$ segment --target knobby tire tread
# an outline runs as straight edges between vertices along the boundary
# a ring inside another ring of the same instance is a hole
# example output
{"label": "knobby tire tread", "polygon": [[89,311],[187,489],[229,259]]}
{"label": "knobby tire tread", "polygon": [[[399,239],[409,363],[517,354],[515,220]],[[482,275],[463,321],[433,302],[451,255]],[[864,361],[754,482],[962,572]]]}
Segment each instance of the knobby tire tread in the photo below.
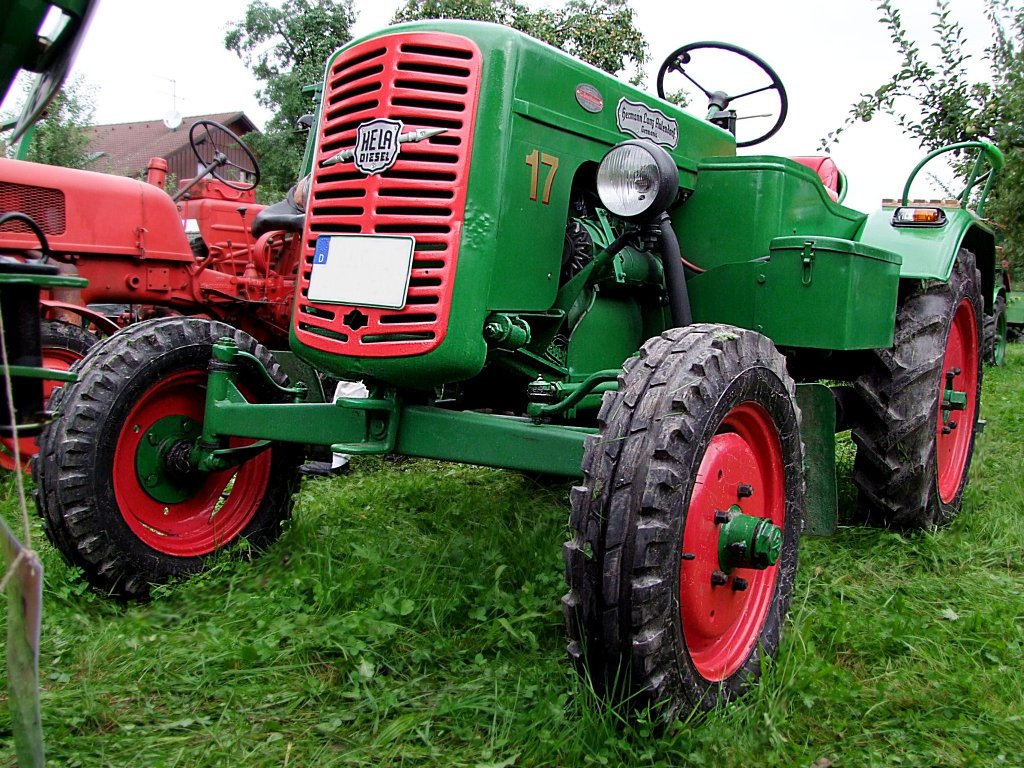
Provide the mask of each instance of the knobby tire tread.
{"label": "knobby tire tread", "polygon": [[[783,381],[794,412],[792,431],[783,438],[796,448],[797,463],[786,468],[795,485],[792,505],[787,497],[787,519],[797,527],[786,538],[792,568],[780,569],[776,591],[784,598],[774,602],[767,620],[769,656],[777,643],[795,571],[796,551],[803,490],[799,423],[794,384],[785,371],[785,362],[768,339],[759,334],[725,326],[700,324],[670,330],[646,343],[635,357],[628,359],[618,380],[619,390],[605,395],[598,418],[600,433],[586,439],[582,484],[572,489],[571,539],[564,547],[566,574],[570,589],[562,600],[569,636],[569,654],[578,669],[599,695],[626,703],[631,710],[657,705],[665,719],[709,706],[740,693],[752,676],[745,671],[729,684],[708,688],[678,672],[680,650],[665,616],[678,616],[678,606],[671,606],[679,530],[673,519],[678,513],[669,497],[689,480],[679,476],[678,455],[681,444],[699,440],[700,421],[735,373],[725,361],[726,349],[764,362]],[[757,668],[759,647],[745,667]],[[672,362],[693,361],[684,371]]]}
{"label": "knobby tire tread", "polygon": [[[939,496],[937,478],[936,429],[939,389],[947,339],[956,307],[967,297],[973,304],[980,334],[982,311],[980,288],[981,281],[972,252],[960,249],[949,281],[925,280],[899,303],[893,347],[870,351],[867,371],[855,381],[855,388],[865,408],[863,422],[853,429],[852,438],[857,447],[853,478],[859,492],[861,512],[869,523],[905,530],[921,530],[951,522],[959,510],[973,451],[973,437],[957,495],[948,505]],[[979,362],[976,413],[980,413],[981,367]]]}
{"label": "knobby tire tread", "polygon": [[[97,509],[96,445],[106,417],[130,381],[146,377],[150,369],[160,368],[159,357],[170,350],[209,346],[221,337],[231,337],[241,349],[256,356],[278,384],[287,385],[287,377],[266,349],[247,334],[221,322],[192,318],[159,318],[130,326],[95,345],[88,357],[78,364],[78,380],[56,391],[51,403],[56,416],[39,437],[40,453],[34,465],[35,498],[47,537],[71,564],[82,569],[92,587],[123,599],[147,598],[152,583],[201,570],[206,557],[175,558],[152,550],[141,543],[129,553],[111,530],[111,512]],[[295,470],[302,456],[275,456],[268,487],[259,509],[242,535],[257,547],[268,544],[279,535],[281,522],[288,516],[297,476]],[[269,450],[282,450],[279,444]]]}

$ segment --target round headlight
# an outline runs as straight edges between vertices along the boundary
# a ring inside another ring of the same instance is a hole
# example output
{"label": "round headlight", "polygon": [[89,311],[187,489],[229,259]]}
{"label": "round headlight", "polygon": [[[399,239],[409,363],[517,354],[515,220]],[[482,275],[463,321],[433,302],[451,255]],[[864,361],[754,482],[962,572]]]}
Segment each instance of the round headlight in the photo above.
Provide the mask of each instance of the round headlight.
{"label": "round headlight", "polygon": [[597,191],[602,203],[611,213],[626,219],[640,219],[653,217],[665,211],[674,200],[678,192],[679,177],[676,164],[666,150],[651,141],[638,139],[621,143],[610,150],[602,160],[597,173]]}

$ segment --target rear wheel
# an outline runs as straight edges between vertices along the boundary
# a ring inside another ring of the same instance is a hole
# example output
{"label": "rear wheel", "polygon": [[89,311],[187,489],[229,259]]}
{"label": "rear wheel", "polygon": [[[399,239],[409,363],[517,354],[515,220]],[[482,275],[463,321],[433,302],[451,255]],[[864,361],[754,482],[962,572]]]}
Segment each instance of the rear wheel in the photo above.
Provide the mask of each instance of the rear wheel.
{"label": "rear wheel", "polygon": [[[43,321],[40,326],[40,342],[43,367],[50,370],[67,371],[77,362],[82,359],[99,340],[96,336],[80,326],[61,321]],[[21,468],[28,472],[30,460],[39,452],[36,437],[24,437],[19,439],[18,447],[21,459]],[[0,468],[12,471],[15,467],[13,438],[0,438]],[[47,405],[51,396],[60,383],[54,380],[43,380],[43,400]]]}
{"label": "rear wheel", "polygon": [[[173,318],[144,322],[127,328],[98,346],[79,370],[79,380],[63,390],[58,400],[58,417],[40,436],[40,457],[36,464],[37,498],[48,536],[70,562],[80,567],[94,587],[128,598],[146,597],[151,585],[201,570],[210,556],[244,537],[258,549],[275,540],[288,513],[301,452],[296,447],[278,443],[229,470],[205,473],[188,466],[187,451],[201,433],[206,391],[207,368],[213,343],[223,336],[233,337],[241,350],[257,356],[280,385],[287,380],[268,352],[248,335],[225,324],[192,318]],[[280,400],[281,395],[260,377],[252,364],[239,375],[239,386],[256,401]],[[234,446],[253,441],[232,441]]]}
{"label": "rear wheel", "polygon": [[873,352],[873,364],[855,385],[866,407],[862,423],[852,433],[858,448],[853,472],[863,509],[872,522],[904,529],[921,529],[949,523],[959,512],[973,450],[981,396],[981,303],[980,278],[972,252],[960,250],[949,281],[925,280],[899,302],[893,347]]}
{"label": "rear wheel", "polygon": [[566,575],[570,589],[563,600],[570,639],[569,654],[599,692],[633,708],[656,705],[667,718],[713,707],[738,695],[760,674],[761,659],[776,652],[795,577],[803,501],[802,452],[794,384],[771,341],[757,333],[725,326],[697,325],[669,331],[645,344],[638,357],[627,361],[616,392],[606,396],[599,417],[601,433],[587,441],[583,465],[584,483],[572,490],[572,540],[565,545]]}
{"label": "rear wheel", "polygon": [[984,361],[995,366],[1001,366],[1005,364],[1007,337],[1006,302],[1005,294],[1001,293],[995,299],[992,315],[986,315],[984,325]]}

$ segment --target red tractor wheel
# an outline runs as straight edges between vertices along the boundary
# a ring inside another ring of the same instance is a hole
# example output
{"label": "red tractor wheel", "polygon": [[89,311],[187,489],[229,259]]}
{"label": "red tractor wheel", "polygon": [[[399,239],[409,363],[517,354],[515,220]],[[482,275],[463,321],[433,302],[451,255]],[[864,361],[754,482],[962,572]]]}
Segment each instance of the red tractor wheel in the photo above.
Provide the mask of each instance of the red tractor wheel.
{"label": "red tractor wheel", "polygon": [[[99,340],[96,336],[80,326],[60,321],[43,321],[40,328],[40,337],[43,367],[52,370],[67,371],[77,362],[82,359]],[[22,469],[28,472],[30,459],[38,453],[38,446],[35,437],[24,437],[19,439],[18,444]],[[15,460],[13,438],[0,438],[0,468],[10,471],[14,469],[16,464]],[[43,380],[43,396],[44,404],[48,402],[53,392],[60,384],[53,380]]]}
{"label": "red tractor wheel", "polygon": [[917,289],[902,299],[897,312],[895,339],[892,348],[875,351],[872,368],[855,383],[865,407],[865,419],[852,433],[858,448],[853,474],[867,519],[880,524],[905,529],[922,529],[951,522],[959,511],[973,451],[981,395],[982,307],[979,275],[972,252],[960,250],[949,281],[923,281]]}
{"label": "red tractor wheel", "polygon": [[584,483],[571,494],[574,538],[565,545],[568,591],[563,601],[571,640],[569,650],[580,671],[604,694],[635,707],[658,705],[666,718],[708,708],[738,695],[759,675],[762,656],[776,652],[795,577],[804,493],[799,418],[794,386],[781,356],[768,339],[754,332],[725,326],[697,325],[673,330],[646,343],[639,357],[627,361],[618,391],[607,396],[600,411],[601,434],[588,440],[583,463]]}
{"label": "red tractor wheel", "polygon": [[[749,401],[730,409],[710,442],[698,469],[686,519],[681,551],[695,555],[692,560],[683,562],[680,571],[680,604],[683,632],[693,665],[704,678],[714,681],[725,680],[740,668],[758,640],[773,595],[778,570],[775,566],[741,575],[734,574],[722,586],[735,586],[735,578],[743,578],[747,587],[742,591],[716,588],[715,572],[720,570],[719,553],[723,524],[715,519],[717,510],[727,510],[733,505],[741,506],[743,514],[770,521],[780,532],[785,526],[784,474],[780,443],[771,417],[766,410],[755,402]],[[745,484],[758,491],[745,500],[736,491]]]}
{"label": "red tractor wheel", "polygon": [[[150,585],[201,570],[210,556],[244,537],[258,550],[275,539],[289,511],[301,450],[278,443],[226,472],[204,472],[189,466],[188,449],[201,434],[205,397],[206,371],[214,341],[225,336],[234,338],[240,349],[259,357],[279,385],[287,380],[268,352],[248,335],[222,323],[191,318],[164,318],[131,326],[99,345],[80,368],[78,381],[63,390],[57,399],[58,417],[40,436],[40,460],[36,462],[38,502],[48,536],[70,562],[82,568],[93,586],[129,599],[147,596]],[[257,401],[279,401],[282,395],[259,376],[254,366],[240,373],[240,388]]]}

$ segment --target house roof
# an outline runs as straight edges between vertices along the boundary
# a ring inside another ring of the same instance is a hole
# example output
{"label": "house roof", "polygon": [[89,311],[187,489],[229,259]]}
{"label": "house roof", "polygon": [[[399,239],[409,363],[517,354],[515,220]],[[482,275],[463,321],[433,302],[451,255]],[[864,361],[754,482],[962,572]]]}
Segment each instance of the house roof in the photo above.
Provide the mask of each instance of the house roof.
{"label": "house roof", "polygon": [[256,131],[256,126],[242,111],[183,117],[180,126],[171,131],[161,120],[91,126],[86,129],[89,136],[88,149],[97,156],[93,163],[94,170],[121,175],[135,175],[145,170],[151,157],[166,158],[182,148],[188,146],[190,129],[196,121],[206,119],[227,125],[240,134]]}

